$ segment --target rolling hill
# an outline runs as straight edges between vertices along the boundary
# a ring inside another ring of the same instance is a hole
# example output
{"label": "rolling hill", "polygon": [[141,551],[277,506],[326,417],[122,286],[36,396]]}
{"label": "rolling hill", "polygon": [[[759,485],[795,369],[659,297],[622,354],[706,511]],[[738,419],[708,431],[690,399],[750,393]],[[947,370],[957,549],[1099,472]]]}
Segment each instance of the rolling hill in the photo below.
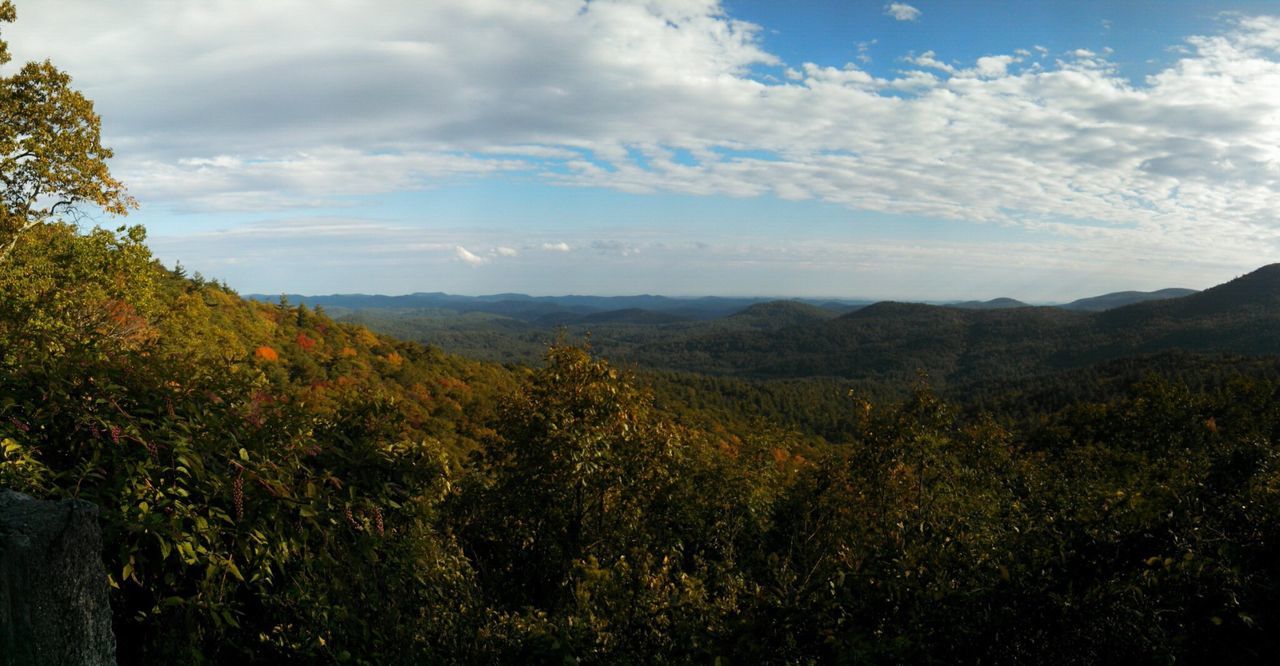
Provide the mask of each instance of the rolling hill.
{"label": "rolling hill", "polygon": [[635,349],[628,359],[641,365],[687,371],[765,378],[832,377],[879,382],[901,382],[920,372],[943,384],[1005,379],[1077,368],[1127,356],[1178,350],[1254,355],[1280,353],[1280,266],[1268,266],[1217,287],[1182,297],[1137,303],[1099,313],[1045,306],[982,310],[885,301],[827,321],[802,323],[769,333],[754,331],[719,331],[675,341],[654,343]]}
{"label": "rolling hill", "polygon": [[1170,288],[1150,292],[1134,291],[1125,291],[1115,292],[1093,297],[1079,299],[1059,306],[1064,309],[1096,312],[1113,309],[1136,303],[1161,300],[1186,296],[1196,293],[1196,290],[1180,288]]}
{"label": "rolling hill", "polygon": [[837,317],[839,313],[826,308],[795,301],[771,301],[750,306],[728,317],[728,322],[756,329],[774,330],[791,326],[820,323]]}
{"label": "rolling hill", "polygon": [[983,301],[965,301],[946,304],[949,307],[965,309],[1001,309],[1033,307],[1029,304],[1012,298],[1004,297]]}

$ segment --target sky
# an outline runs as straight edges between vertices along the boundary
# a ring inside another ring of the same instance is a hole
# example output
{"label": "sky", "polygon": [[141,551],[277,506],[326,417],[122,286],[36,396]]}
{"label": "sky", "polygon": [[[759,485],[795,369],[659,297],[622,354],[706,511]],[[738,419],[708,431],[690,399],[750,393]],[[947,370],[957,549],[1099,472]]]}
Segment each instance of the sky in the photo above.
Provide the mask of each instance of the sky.
{"label": "sky", "polygon": [[1116,2],[656,0],[17,0],[18,21],[2,28],[16,61],[52,59],[95,103],[118,175],[141,205],[126,221],[146,225],[155,255],[248,293],[483,293],[792,296],[934,300],[1011,296],[1034,302],[1064,301],[1116,290],[1211,286],[1280,259],[1280,4],[1272,2]]}

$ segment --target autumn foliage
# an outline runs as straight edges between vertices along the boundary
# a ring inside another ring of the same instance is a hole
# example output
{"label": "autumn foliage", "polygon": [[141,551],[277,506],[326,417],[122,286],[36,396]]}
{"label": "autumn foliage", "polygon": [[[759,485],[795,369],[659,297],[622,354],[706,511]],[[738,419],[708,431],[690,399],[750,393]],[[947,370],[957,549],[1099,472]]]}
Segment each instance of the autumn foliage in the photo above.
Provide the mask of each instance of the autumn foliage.
{"label": "autumn foliage", "polygon": [[[107,171],[93,108],[51,64],[33,63],[2,80],[0,260],[0,485],[49,499],[80,498],[99,506],[119,658],[125,664],[280,663],[430,664],[439,663],[1238,663],[1271,660],[1280,648],[1280,376],[1275,366],[1176,368],[1179,380],[1095,381],[1095,397],[1081,397],[1077,380],[1036,376],[1037,392],[1004,394],[994,415],[974,404],[950,405],[922,386],[882,403],[842,395],[828,429],[804,429],[806,407],[794,383],[730,393],[733,409],[692,405],[693,385],[715,390],[708,378],[635,376],[572,344],[556,343],[538,368],[484,364],[382,336],[296,304],[247,302],[225,286],[165,269],[149,254],[141,227],[79,229],[57,221],[56,213],[85,202],[122,214],[132,202]],[[779,393],[802,417],[785,421],[757,408]],[[0,0],[0,23],[15,18],[11,3]]]}
{"label": "autumn foliage", "polygon": [[296,306],[246,302],[220,285],[179,277],[151,261],[138,230],[81,232],[45,224],[0,272],[0,484],[45,497],[80,497],[100,505],[122,662],[269,661],[402,663],[587,662],[985,662],[1245,659],[1275,649],[1273,610],[1280,601],[1271,535],[1280,533],[1277,383],[1242,377],[1202,392],[1158,380],[1142,381],[1102,402],[1073,402],[1022,420],[955,408],[922,389],[893,405],[850,399],[844,436],[833,442],[725,412],[670,411],[673,395],[654,395],[643,381],[571,345],[554,346],[540,369],[503,368],[386,338]]}

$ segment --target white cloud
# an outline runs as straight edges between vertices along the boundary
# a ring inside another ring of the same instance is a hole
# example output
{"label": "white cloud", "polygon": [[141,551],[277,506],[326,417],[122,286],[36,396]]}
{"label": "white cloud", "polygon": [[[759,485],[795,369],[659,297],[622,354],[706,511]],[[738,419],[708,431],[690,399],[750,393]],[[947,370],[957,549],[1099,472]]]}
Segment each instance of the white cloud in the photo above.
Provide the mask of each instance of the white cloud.
{"label": "white cloud", "polygon": [[869,53],[870,48],[878,43],[878,39],[872,39],[870,40],[857,43],[857,48],[858,54],[857,59],[864,64],[868,64],[872,62],[873,58]]}
{"label": "white cloud", "polygon": [[1017,60],[1010,56],[987,56],[978,58],[975,65],[975,72],[980,76],[986,78],[991,78],[1002,77],[1006,75],[1008,65]]}
{"label": "white cloud", "polygon": [[562,242],[548,243],[542,243],[540,247],[543,251],[564,252],[568,252],[572,250],[568,243],[561,241]]}
{"label": "white cloud", "polygon": [[617,240],[594,240],[590,245],[593,250],[601,254],[623,257],[630,257],[638,254],[642,251],[639,246],[633,242]]}
{"label": "white cloud", "polygon": [[459,245],[455,247],[455,254],[458,259],[471,266],[476,267],[488,263],[489,259],[477,255],[467,250],[464,246]]}
{"label": "white cloud", "polygon": [[908,4],[896,2],[885,6],[884,13],[899,21],[914,21],[923,13],[918,9]]}
{"label": "white cloud", "polygon": [[299,206],[340,205],[337,197],[385,193],[427,187],[460,179],[528,168],[528,163],[518,160],[440,152],[411,152],[392,154],[371,154],[352,148],[322,147],[268,157],[219,155],[171,160],[122,158],[117,171],[141,201],[176,201],[184,208],[195,210],[267,210]]}
{"label": "white cloud", "polygon": [[930,50],[923,53],[918,56],[908,56],[904,58],[905,61],[923,67],[928,67],[949,73],[954,73],[957,68],[944,62],[938,60],[934,51]]}
{"label": "white cloud", "polygon": [[518,251],[512,247],[498,246],[494,251],[498,256],[507,257],[513,257],[518,256]]}
{"label": "white cloud", "polygon": [[[1106,232],[1141,261],[1202,262],[1211,240],[1214,261],[1251,261],[1280,252],[1280,18],[1239,16],[1224,20],[1220,34],[1189,37],[1173,64],[1136,83],[1087,48],[1069,51],[1064,61],[1012,67],[1026,53],[1048,54],[1043,45],[963,63],[931,51],[905,58],[906,70],[883,78],[844,63],[785,63],[762,48],[759,27],[734,19],[714,0],[650,2],[555,0],[390,0],[376,13],[356,3],[229,0],[116,3],[64,0],[23,4],[18,23],[4,30],[18,58],[53,58],[97,103],[118,170],[146,206],[165,203],[195,210],[251,210],[340,205],[353,197],[388,194],[512,172],[558,185],[649,192],[818,200],[860,210],[1016,226],[1084,243]],[[546,250],[569,251],[569,243],[529,243]],[[779,73],[780,83],[756,75],[766,70]]]}

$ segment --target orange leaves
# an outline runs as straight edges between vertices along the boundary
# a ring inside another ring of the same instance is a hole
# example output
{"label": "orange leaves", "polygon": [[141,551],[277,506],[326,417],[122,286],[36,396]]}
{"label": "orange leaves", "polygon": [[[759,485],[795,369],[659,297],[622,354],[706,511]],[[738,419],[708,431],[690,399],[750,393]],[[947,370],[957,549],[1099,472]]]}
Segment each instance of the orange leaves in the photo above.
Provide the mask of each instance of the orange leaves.
{"label": "orange leaves", "polygon": [[384,357],[385,361],[393,367],[398,368],[403,364],[404,358],[396,352],[391,352]]}
{"label": "orange leaves", "polygon": [[254,353],[255,357],[261,360],[269,362],[274,362],[279,360],[279,355],[276,350],[269,346],[264,345],[257,348]]}
{"label": "orange leaves", "polygon": [[344,358],[351,358],[357,356],[357,351],[353,347],[349,346],[344,346],[340,352],[340,356]]}
{"label": "orange leaves", "polygon": [[450,376],[445,376],[436,380],[436,384],[444,391],[450,393],[455,393],[468,394],[472,391],[470,385],[465,381],[459,378]]}
{"label": "orange leaves", "polygon": [[372,347],[377,346],[380,342],[377,336],[366,328],[361,328],[356,334],[356,342],[361,345],[367,347]]}
{"label": "orange leaves", "polygon": [[297,345],[305,351],[309,351],[315,347],[317,343],[316,339],[311,338],[304,333],[299,333],[295,340]]}
{"label": "orange leaves", "polygon": [[149,324],[145,318],[139,315],[135,308],[128,303],[120,300],[111,299],[105,302],[96,331],[100,336],[120,341],[127,346],[136,346],[155,339],[158,334]]}

